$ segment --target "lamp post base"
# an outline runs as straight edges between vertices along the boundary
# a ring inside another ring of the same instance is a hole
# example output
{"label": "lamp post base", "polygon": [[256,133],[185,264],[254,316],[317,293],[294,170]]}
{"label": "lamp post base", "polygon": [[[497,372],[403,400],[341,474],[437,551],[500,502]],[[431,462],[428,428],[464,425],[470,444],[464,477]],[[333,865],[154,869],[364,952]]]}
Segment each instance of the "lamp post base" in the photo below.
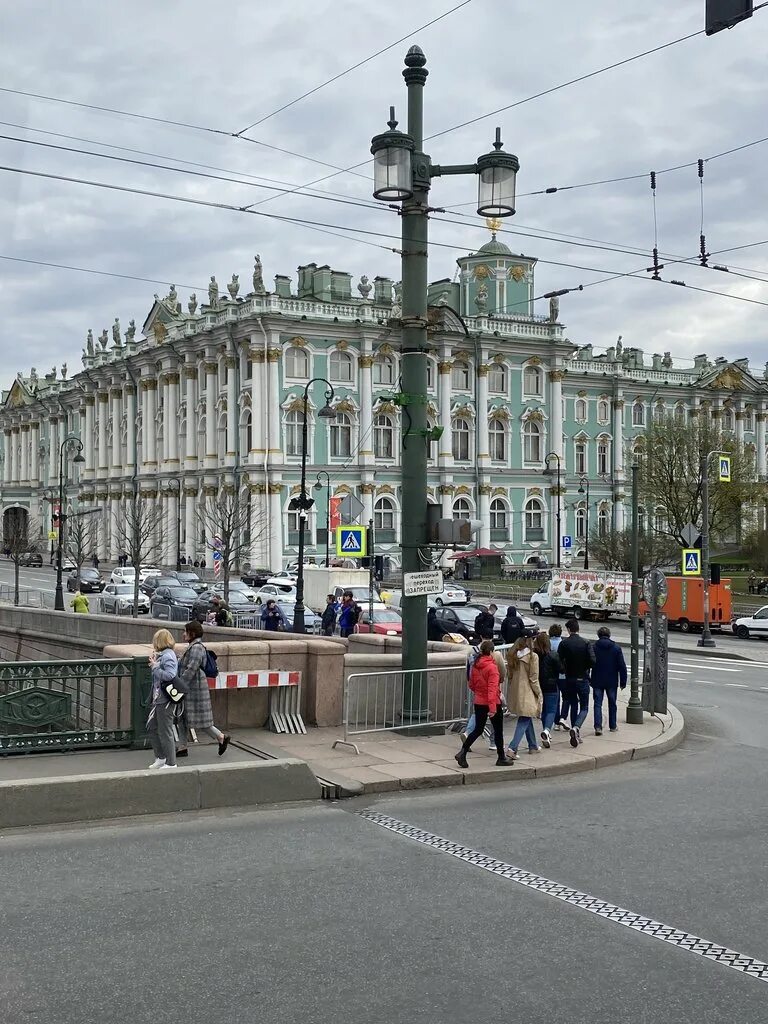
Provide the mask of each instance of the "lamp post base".
{"label": "lamp post base", "polygon": [[63,592],[61,585],[57,584],[55,591],[54,610],[59,611],[65,611]]}
{"label": "lamp post base", "polygon": [[626,723],[634,725],[643,725],[644,719],[644,714],[642,706],[639,702],[636,705],[631,703],[627,706],[626,713]]}
{"label": "lamp post base", "polygon": [[431,723],[432,713],[429,708],[418,710],[404,710],[397,721],[393,722],[391,727],[393,732],[400,735],[423,736],[444,735],[447,727]]}
{"label": "lamp post base", "polygon": [[712,648],[716,647],[716,642],[711,636],[707,637],[703,636],[697,640],[697,646],[700,647]]}

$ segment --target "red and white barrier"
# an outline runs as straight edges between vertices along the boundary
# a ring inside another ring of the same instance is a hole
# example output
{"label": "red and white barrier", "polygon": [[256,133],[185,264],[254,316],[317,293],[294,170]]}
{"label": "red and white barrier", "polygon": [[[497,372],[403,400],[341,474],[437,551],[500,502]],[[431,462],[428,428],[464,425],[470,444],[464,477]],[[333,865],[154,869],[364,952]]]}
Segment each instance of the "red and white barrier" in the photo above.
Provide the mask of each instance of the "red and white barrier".
{"label": "red and white barrier", "polygon": [[295,733],[306,734],[306,728],[301,715],[301,671],[290,671],[259,670],[250,672],[220,672],[216,678],[207,677],[209,690],[232,690],[256,688],[265,688],[269,690],[269,724],[271,729],[278,733]]}
{"label": "red and white barrier", "polygon": [[208,677],[208,685],[210,689],[220,690],[227,689],[298,686],[301,680],[301,673],[297,671],[283,671],[259,670],[254,672],[221,672],[215,679]]}

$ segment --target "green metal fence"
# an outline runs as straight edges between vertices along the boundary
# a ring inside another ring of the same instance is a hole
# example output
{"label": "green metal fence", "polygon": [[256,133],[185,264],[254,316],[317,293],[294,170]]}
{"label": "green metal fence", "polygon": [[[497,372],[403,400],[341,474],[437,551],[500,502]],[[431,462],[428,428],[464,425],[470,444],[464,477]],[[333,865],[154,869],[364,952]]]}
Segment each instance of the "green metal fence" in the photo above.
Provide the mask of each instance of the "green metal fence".
{"label": "green metal fence", "polygon": [[69,661],[0,663],[0,755],[144,746],[145,726],[151,692],[151,675],[146,658]]}

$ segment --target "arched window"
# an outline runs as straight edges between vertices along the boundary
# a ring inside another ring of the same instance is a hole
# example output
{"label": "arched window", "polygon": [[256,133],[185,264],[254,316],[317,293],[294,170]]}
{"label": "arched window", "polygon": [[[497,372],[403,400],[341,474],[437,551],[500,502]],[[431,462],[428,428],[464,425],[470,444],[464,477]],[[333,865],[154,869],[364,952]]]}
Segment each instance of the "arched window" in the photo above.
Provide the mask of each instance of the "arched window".
{"label": "arched window", "polygon": [[585,539],[587,532],[587,509],[581,506],[576,509],[575,520],[576,537],[580,539]]}
{"label": "arched window", "polygon": [[455,500],[453,504],[453,518],[467,520],[471,519],[472,508],[468,499],[461,497]]}
{"label": "arched window", "polygon": [[657,507],[654,514],[654,528],[656,532],[664,532],[666,528],[666,517],[665,510],[661,507]]}
{"label": "arched window", "polygon": [[606,536],[609,531],[609,511],[606,505],[602,504],[598,511],[598,534],[602,537]]}
{"label": "arched window", "polygon": [[574,417],[577,422],[582,423],[586,422],[588,414],[588,407],[586,399],[580,398],[576,400],[574,410]]}
{"label": "arched window", "polygon": [[725,407],[723,411],[723,430],[733,431],[734,427],[734,415],[732,407]]}
{"label": "arched window", "polygon": [[598,401],[597,408],[597,414],[598,422],[604,424],[609,422],[610,408],[608,400],[603,398]]}
{"label": "arched window", "polygon": [[493,394],[506,394],[508,389],[507,378],[507,370],[505,365],[501,363],[494,363],[490,365],[488,377],[489,392]]}
{"label": "arched window", "polygon": [[309,375],[309,362],[307,352],[301,348],[296,346],[292,346],[285,350],[284,364],[286,377],[297,379],[307,379]]}
{"label": "arched window", "polygon": [[744,430],[750,432],[754,431],[754,411],[752,407],[748,406],[744,410]]}
{"label": "arched window", "polygon": [[489,442],[490,456],[493,461],[505,462],[507,458],[506,445],[506,427],[505,422],[497,418],[490,419],[489,428]]}
{"label": "arched window", "polygon": [[461,417],[454,420],[452,438],[452,450],[453,458],[457,461],[469,461],[470,457],[470,427],[469,422],[465,419]]}
{"label": "arched window", "polygon": [[539,423],[535,420],[529,419],[526,423],[524,429],[524,462],[529,464],[540,463],[542,460],[542,432]]}
{"label": "arched window", "polygon": [[641,535],[646,532],[647,525],[647,521],[646,512],[644,507],[640,507],[638,510],[638,530]]}
{"label": "arched window", "polygon": [[507,506],[502,499],[496,498],[491,501],[490,506],[490,537],[491,541],[507,541],[509,538],[509,519]]}
{"label": "arched window", "polygon": [[246,457],[251,450],[253,445],[252,426],[252,418],[250,409],[246,408],[241,414],[240,429],[240,442],[241,456]]}
{"label": "arched window", "polygon": [[396,377],[395,361],[391,356],[385,355],[381,355],[376,358],[373,368],[373,379],[375,384],[382,385],[394,385]]}
{"label": "arched window", "polygon": [[451,370],[451,385],[453,390],[460,390],[465,391],[470,389],[470,371],[469,366],[464,360],[455,360]]}
{"label": "arched window", "polygon": [[540,541],[544,540],[543,516],[543,505],[540,499],[533,497],[527,500],[524,507],[524,515],[525,541]]}
{"label": "arched window", "polygon": [[427,389],[430,391],[434,390],[435,376],[435,362],[431,359],[427,359]]}
{"label": "arched window", "polygon": [[666,411],[664,402],[660,400],[656,404],[654,408],[654,422],[657,424],[663,424]]}
{"label": "arched window", "polygon": [[538,397],[542,395],[542,374],[540,369],[535,366],[526,366],[524,370],[523,379],[523,391],[524,395]]}
{"label": "arched window", "polygon": [[587,473],[587,443],[583,440],[579,440],[575,442],[574,454],[575,452],[575,470],[577,474],[582,475]]}
{"label": "arched window", "polygon": [[387,415],[377,415],[374,419],[374,449],[375,457],[381,459],[392,459],[394,454],[394,427],[392,419]]}
{"label": "arched window", "polygon": [[347,383],[352,381],[353,360],[349,353],[336,349],[331,352],[329,363],[329,369],[330,379],[335,382]]}
{"label": "arched window", "polygon": [[675,412],[674,415],[676,423],[681,424],[685,424],[686,414],[686,406],[682,403],[678,403],[675,408]]}
{"label": "arched window", "polygon": [[288,412],[285,418],[285,452],[287,456],[300,456],[302,448],[302,431],[304,420],[304,415],[302,411],[296,409]]}
{"label": "arched window", "polygon": [[337,413],[335,420],[330,421],[330,457],[335,458],[349,457],[352,446],[352,429],[351,420],[348,414],[344,413]]}
{"label": "arched window", "polygon": [[374,516],[375,538],[378,543],[392,543],[396,540],[395,529],[395,506],[393,500],[388,497],[381,497],[375,502],[374,509]]}
{"label": "arched window", "polygon": [[597,454],[597,471],[599,475],[607,475],[610,470],[610,441],[606,438],[602,438],[598,441]]}
{"label": "arched window", "polygon": [[644,405],[641,401],[637,401],[633,404],[632,417],[632,422],[633,426],[645,426],[645,409]]}

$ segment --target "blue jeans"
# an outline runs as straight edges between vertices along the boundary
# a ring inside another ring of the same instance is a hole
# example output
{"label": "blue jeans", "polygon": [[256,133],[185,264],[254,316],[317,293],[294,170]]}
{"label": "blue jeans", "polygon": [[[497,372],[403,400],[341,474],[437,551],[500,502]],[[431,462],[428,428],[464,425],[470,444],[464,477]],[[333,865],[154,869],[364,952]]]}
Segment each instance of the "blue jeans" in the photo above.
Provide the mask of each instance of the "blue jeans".
{"label": "blue jeans", "polygon": [[556,721],[567,720],[569,716],[570,706],[566,693],[565,678],[563,677],[559,677],[558,682],[560,706]]}
{"label": "blue jeans", "polygon": [[563,691],[564,704],[566,700],[569,706],[571,727],[581,728],[588,714],[590,689],[589,680],[583,679],[566,678]]}
{"label": "blue jeans", "polygon": [[555,691],[553,692],[547,692],[543,693],[542,730],[551,730],[557,717],[559,701],[559,693]]}
{"label": "blue jeans", "polygon": [[613,730],[617,728],[617,697],[618,687],[616,686],[602,688],[594,687],[593,692],[594,722],[595,729],[602,729],[603,723],[602,711],[604,694],[608,699],[608,714],[609,728]]}
{"label": "blue jeans", "polygon": [[538,743],[532,717],[518,717],[513,738],[509,745],[510,749],[516,752],[519,744],[524,734],[527,740],[529,749],[537,748]]}

